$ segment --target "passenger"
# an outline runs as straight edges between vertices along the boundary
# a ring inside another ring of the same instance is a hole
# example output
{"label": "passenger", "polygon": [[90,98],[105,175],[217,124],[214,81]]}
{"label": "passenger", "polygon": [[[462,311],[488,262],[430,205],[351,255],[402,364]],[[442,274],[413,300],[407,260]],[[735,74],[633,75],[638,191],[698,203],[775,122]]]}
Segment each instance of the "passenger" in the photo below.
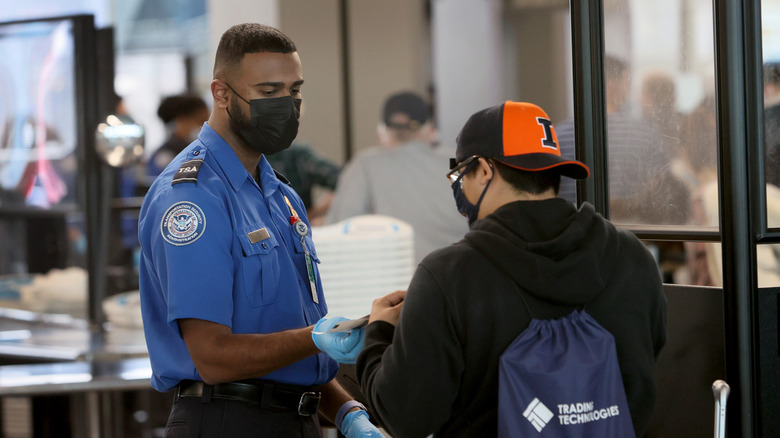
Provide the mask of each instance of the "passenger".
{"label": "passenger", "polygon": [[289,148],[297,133],[303,80],[301,63],[294,43],[278,29],[258,24],[240,24],[227,29],[218,44],[212,84],[213,112],[197,138],[173,160],[153,183],[142,205],[139,224],[141,245],[140,290],[144,328],[153,372],[151,385],[158,391],[176,390],[176,396],[166,429],[165,437],[320,437],[318,410],[348,437],[381,437],[381,433],[370,423],[367,413],[334,379],[339,365],[318,350],[312,339],[312,325],[327,313],[316,255],[305,210],[298,194],[276,175],[264,156]]}
{"label": "passenger", "polygon": [[[602,326],[614,335],[618,358],[633,425],[638,437],[647,429],[656,398],[655,362],[666,341],[666,303],[658,270],[651,254],[633,234],[618,229],[586,203],[578,210],[572,203],[556,197],[561,175],[584,180],[590,173],[584,164],[561,157],[554,128],[544,110],[532,104],[509,101],[473,114],[457,138],[456,163],[449,173],[458,209],[468,220],[471,230],[460,243],[433,252],[420,263],[407,291],[394,292],[374,302],[356,367],[360,386],[379,422],[394,436],[497,436],[499,356],[530,323],[529,311],[544,318],[561,318],[581,306]],[[324,350],[337,356],[350,349],[348,345]]]}
{"label": "passenger", "polygon": [[363,150],[348,163],[339,179],[334,199],[327,216],[327,223],[333,223],[361,214],[379,214],[394,217],[410,224],[414,229],[415,261],[419,262],[429,252],[457,241],[466,233],[467,228],[447,200],[449,195],[447,187],[441,184],[441,176],[446,170],[447,152],[436,145],[436,133],[432,123],[428,104],[417,94],[409,92],[399,92],[387,98],[384,105],[382,120],[378,127],[380,145]]}

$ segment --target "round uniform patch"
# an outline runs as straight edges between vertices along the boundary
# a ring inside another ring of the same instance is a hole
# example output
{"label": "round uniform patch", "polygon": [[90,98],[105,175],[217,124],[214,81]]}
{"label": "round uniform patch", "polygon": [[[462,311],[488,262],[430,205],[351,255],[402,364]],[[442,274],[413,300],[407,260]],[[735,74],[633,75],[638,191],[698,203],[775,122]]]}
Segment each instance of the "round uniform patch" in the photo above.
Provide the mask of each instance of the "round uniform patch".
{"label": "round uniform patch", "polygon": [[306,224],[302,221],[299,220],[294,224],[295,230],[298,235],[302,237],[306,236],[308,233],[308,228]]}
{"label": "round uniform patch", "polygon": [[164,214],[161,224],[161,233],[164,239],[169,243],[179,246],[190,244],[202,236],[205,230],[206,222],[204,213],[196,204],[185,201],[172,205]]}

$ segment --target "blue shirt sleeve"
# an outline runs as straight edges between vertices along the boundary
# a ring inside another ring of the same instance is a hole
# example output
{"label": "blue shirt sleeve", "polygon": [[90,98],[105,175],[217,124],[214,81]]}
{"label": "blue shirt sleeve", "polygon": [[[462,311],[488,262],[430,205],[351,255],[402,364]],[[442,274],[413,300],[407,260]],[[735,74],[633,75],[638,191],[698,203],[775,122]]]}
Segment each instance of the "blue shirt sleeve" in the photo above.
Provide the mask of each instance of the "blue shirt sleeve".
{"label": "blue shirt sleeve", "polygon": [[159,240],[153,244],[161,282],[166,285],[169,323],[181,318],[194,318],[210,321],[232,327],[234,266],[231,250],[233,243],[233,227],[226,207],[221,199],[193,184],[179,184],[164,193],[157,201],[158,208],[153,218],[157,224],[157,232],[153,231],[152,240]]}

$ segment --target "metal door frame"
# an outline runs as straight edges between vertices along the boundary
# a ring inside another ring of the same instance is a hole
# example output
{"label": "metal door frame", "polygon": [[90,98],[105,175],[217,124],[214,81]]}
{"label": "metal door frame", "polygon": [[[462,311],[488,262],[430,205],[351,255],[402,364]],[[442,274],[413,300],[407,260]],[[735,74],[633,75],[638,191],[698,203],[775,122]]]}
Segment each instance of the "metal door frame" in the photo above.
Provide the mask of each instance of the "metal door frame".
{"label": "metal door frame", "polygon": [[[761,436],[761,400],[773,405],[778,403],[775,395],[770,403],[760,397],[758,300],[756,244],[780,243],[780,231],[767,229],[763,161],[763,111],[760,1],[713,0],[719,163],[720,231],[685,227],[651,226],[632,229],[640,238],[650,240],[699,241],[721,242],[723,251],[723,284],[726,379],[732,388],[729,404],[727,426],[730,436]],[[609,218],[607,181],[606,118],[603,60],[604,47],[603,0],[571,0],[575,127],[577,156],[593,170],[593,177],[578,185],[578,199],[593,204],[598,212]],[[778,341],[776,332],[773,340],[769,338],[768,348]],[[777,326],[777,314],[773,314],[775,331]]]}

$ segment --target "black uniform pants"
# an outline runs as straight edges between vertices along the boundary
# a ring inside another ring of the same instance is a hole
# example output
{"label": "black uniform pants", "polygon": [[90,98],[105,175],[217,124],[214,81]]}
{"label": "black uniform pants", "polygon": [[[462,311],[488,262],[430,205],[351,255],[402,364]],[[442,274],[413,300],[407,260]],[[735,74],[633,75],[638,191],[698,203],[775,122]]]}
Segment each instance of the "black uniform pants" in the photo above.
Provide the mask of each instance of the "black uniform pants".
{"label": "black uniform pants", "polygon": [[164,438],[247,438],[251,437],[276,438],[308,438],[321,436],[318,415],[305,416],[299,415],[297,411],[285,409],[262,408],[258,405],[239,401],[211,398],[208,402],[200,397],[177,397],[172,408],[165,431]]}

